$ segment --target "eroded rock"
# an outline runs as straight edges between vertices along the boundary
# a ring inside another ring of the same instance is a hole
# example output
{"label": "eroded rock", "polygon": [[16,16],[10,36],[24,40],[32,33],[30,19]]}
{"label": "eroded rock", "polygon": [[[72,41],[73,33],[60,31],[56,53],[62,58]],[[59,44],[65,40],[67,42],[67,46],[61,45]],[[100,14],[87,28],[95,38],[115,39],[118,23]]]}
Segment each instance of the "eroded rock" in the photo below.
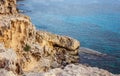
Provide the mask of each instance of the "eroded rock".
{"label": "eroded rock", "polygon": [[[0,50],[2,50],[2,52],[0,52],[0,76],[9,76],[10,73],[10,76],[12,76],[13,74],[18,74],[19,73],[19,74],[22,74],[22,71],[17,71],[18,69],[21,69],[21,67],[18,67],[19,65],[18,64],[19,63],[19,60],[17,60],[17,56],[14,50],[11,49],[6,49],[4,47],[2,44],[0,44],[0,47],[3,47],[3,48],[0,48]],[[11,75],[12,74],[12,75]]]}
{"label": "eroded rock", "polygon": [[11,71],[8,71],[4,69],[0,69],[0,76],[18,76],[16,75]]}
{"label": "eroded rock", "polygon": [[47,32],[43,31],[37,31],[36,40],[40,43],[45,41],[41,41],[44,40],[48,42],[48,43],[54,45],[52,46],[56,46],[70,50],[74,50],[78,49],[80,45],[79,41],[76,40],[69,37],[63,36],[58,35]]}
{"label": "eroded rock", "polygon": [[26,76],[120,76],[120,75],[115,75],[105,70],[96,68],[97,67],[93,67],[85,66],[81,64],[73,65],[75,64],[69,64],[71,65],[67,65],[64,69],[59,68],[53,69],[47,72],[41,73],[29,72],[31,73],[26,73]]}
{"label": "eroded rock", "polygon": [[16,4],[16,0],[0,0],[0,14],[13,14],[17,13]]}
{"label": "eroded rock", "polygon": [[[8,15],[10,16],[5,15],[1,16],[0,19],[0,42],[4,44],[6,48],[11,48],[16,52],[18,60],[20,61],[21,66],[24,71],[35,71],[37,72],[42,71],[46,71],[54,67],[58,67],[64,66],[71,63],[77,63],[79,59],[78,58],[78,49],[80,45],[78,41],[69,37],[57,35],[43,31],[36,31],[35,27],[32,24],[29,18],[30,17],[25,16],[21,14],[15,14],[13,15]],[[56,62],[58,66],[55,65],[55,66],[52,64],[55,62]]]}

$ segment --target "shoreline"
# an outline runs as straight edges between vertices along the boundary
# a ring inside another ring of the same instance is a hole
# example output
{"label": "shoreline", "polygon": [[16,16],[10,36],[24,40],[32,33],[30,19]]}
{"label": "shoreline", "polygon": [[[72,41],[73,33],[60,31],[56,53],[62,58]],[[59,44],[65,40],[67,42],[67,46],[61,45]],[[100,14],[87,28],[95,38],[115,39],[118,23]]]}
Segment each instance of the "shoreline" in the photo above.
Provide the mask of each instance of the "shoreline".
{"label": "shoreline", "polygon": [[[116,60],[117,58],[114,56],[103,54],[102,53],[100,54],[100,52],[93,52],[94,50],[91,49],[86,49],[86,50],[91,50],[91,51],[88,51],[88,53],[86,52],[84,54],[82,53],[83,55],[81,55],[81,58],[83,58],[82,61],[81,61],[83,64],[87,64],[88,65],[88,64],[94,67],[99,67],[99,68],[102,68],[105,69],[113,73],[119,73],[119,71],[118,70],[120,69],[117,66],[119,65],[119,61],[118,60]],[[109,64],[109,65],[102,66],[101,64],[103,64],[103,62],[105,62],[105,64]],[[25,13],[29,13],[29,11],[27,11],[26,9],[23,12]],[[113,66],[113,65],[116,65],[116,67]],[[102,49],[101,51],[103,51]],[[101,55],[103,55],[102,57]],[[97,63],[95,64],[95,62]],[[112,64],[112,62],[114,63]],[[32,10],[30,12],[31,12]],[[97,53],[97,55],[96,54]],[[88,56],[86,57],[86,56]],[[110,60],[112,60],[110,61]],[[92,62],[92,61],[94,61]],[[102,63],[100,64],[100,63]],[[22,4],[22,3],[21,3]],[[38,25],[39,26],[39,25]],[[44,26],[43,26],[44,27]],[[55,32],[54,32],[55,33]],[[82,47],[82,46],[81,46]],[[84,50],[85,51],[85,50]],[[100,51],[100,50],[99,50]],[[105,55],[105,56],[104,56]],[[86,62],[87,61],[87,62]],[[88,61],[89,61],[89,62]],[[93,62],[94,62],[94,63]],[[100,66],[99,66],[100,65]],[[114,71],[115,70],[115,71]]]}
{"label": "shoreline", "polygon": [[[104,54],[100,52],[87,48],[83,47],[81,47],[79,53],[80,59],[80,63],[83,64],[94,67],[96,67],[107,70],[110,72],[112,72],[118,74],[119,70],[119,65],[118,68],[114,68],[115,67],[111,65],[114,65],[112,63],[113,61],[117,61],[116,57],[110,55]],[[109,62],[110,62],[109,65],[104,63]],[[114,69],[118,70],[116,71],[114,71]]]}

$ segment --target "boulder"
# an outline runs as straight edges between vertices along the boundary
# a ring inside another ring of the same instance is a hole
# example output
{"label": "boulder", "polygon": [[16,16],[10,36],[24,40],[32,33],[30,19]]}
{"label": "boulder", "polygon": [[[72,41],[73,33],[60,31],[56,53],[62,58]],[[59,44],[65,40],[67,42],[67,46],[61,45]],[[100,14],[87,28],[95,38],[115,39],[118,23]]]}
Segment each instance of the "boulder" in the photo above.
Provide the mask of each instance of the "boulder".
{"label": "boulder", "polygon": [[44,40],[49,43],[50,43],[54,46],[64,48],[70,50],[74,50],[78,49],[80,45],[79,41],[76,40],[72,38],[66,36],[62,36],[54,34],[48,32],[42,31],[37,31],[36,34],[36,39],[39,43],[44,42],[40,40]]}

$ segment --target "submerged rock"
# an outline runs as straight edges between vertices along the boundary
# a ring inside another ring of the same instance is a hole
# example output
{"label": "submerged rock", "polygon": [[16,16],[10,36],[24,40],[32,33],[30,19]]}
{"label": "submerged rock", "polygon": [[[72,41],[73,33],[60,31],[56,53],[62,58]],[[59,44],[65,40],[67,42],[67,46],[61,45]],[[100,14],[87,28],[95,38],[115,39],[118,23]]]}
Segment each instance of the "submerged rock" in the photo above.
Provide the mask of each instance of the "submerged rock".
{"label": "submerged rock", "polygon": [[[116,61],[118,60],[115,56],[107,54],[102,53],[88,48],[82,47],[80,47],[79,55],[80,59],[80,63],[83,64],[92,66],[101,68],[107,70],[111,72],[118,73],[119,71],[120,70],[119,65],[120,63]],[[113,63],[116,63],[116,65],[114,66],[113,67]],[[115,66],[118,66],[118,67],[115,68]],[[114,68],[115,69],[117,70],[115,72]]]}

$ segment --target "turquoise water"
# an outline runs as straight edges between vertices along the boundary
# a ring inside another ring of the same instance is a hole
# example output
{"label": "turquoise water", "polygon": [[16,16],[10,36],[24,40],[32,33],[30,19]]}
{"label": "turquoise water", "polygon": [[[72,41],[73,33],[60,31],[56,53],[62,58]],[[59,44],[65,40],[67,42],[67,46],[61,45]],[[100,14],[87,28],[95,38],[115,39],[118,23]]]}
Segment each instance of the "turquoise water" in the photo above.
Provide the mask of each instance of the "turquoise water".
{"label": "turquoise water", "polygon": [[[84,47],[90,48],[109,55],[114,57],[115,59],[111,61],[112,60],[102,60],[101,63],[96,61],[91,61],[93,65],[95,64],[98,66],[102,64],[104,65],[103,67],[114,73],[120,73],[120,0],[24,0],[20,2],[18,2],[19,6],[19,9],[26,11],[24,13],[30,16],[33,22],[37,28],[38,29],[49,31],[57,34],[70,36],[77,39],[81,42],[81,46]],[[103,64],[107,64],[107,66],[105,65]],[[88,64],[90,62],[89,60]]]}

